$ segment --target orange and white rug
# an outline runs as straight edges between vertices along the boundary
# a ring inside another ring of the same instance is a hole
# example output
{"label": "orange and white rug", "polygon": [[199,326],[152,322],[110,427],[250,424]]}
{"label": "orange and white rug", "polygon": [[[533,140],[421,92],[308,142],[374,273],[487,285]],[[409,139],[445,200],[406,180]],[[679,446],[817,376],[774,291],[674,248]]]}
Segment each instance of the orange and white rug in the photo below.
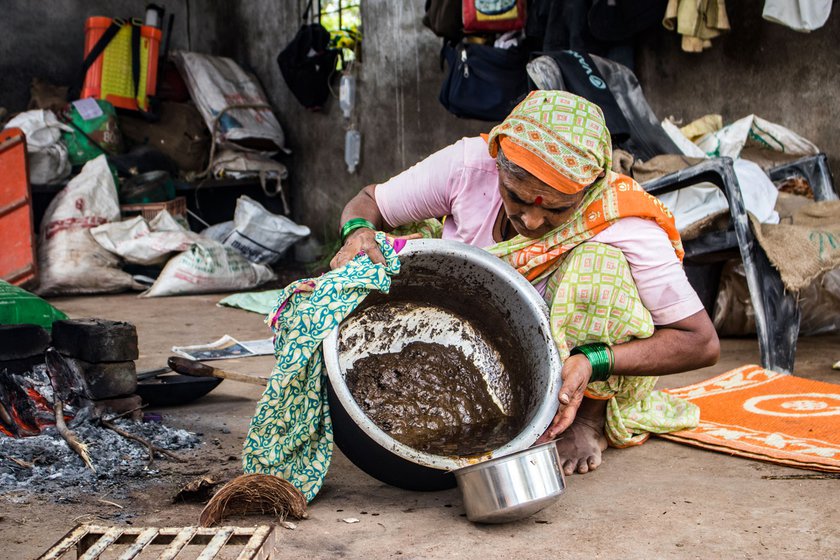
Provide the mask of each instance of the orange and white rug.
{"label": "orange and white rug", "polygon": [[814,381],[767,370],[755,365],[744,366],[697,384],[665,391],[694,403],[701,407],[700,422],[698,428],[660,435],[667,439],[720,452],[799,468],[829,472],[840,472],[840,385]]}

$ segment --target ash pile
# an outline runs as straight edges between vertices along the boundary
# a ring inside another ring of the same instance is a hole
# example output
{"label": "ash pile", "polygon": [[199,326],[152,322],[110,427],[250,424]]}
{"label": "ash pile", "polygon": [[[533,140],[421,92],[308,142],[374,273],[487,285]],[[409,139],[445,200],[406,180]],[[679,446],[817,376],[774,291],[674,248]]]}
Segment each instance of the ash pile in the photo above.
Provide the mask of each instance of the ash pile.
{"label": "ash pile", "polygon": [[200,442],[196,434],[162,425],[160,416],[142,413],[140,398],[136,395],[137,377],[134,360],[138,357],[136,329],[128,323],[90,319],[55,322],[51,337],[45,330],[33,325],[0,326],[0,418],[0,494],[21,490],[65,496],[73,491],[95,489],[104,481],[151,478],[159,474],[162,461],[185,462],[175,451],[194,447]]}

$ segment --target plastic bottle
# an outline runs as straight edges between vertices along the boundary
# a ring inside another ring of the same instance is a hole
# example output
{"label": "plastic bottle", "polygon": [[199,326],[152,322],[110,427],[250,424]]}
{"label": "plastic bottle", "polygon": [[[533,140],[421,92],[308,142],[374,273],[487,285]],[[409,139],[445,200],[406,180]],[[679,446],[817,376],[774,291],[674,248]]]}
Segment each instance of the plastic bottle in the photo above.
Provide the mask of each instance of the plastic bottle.
{"label": "plastic bottle", "polygon": [[354,173],[359,163],[360,159],[361,133],[357,130],[350,129],[352,130],[347,130],[345,138],[345,161],[349,173]]}
{"label": "plastic bottle", "polygon": [[339,102],[341,110],[345,119],[350,119],[355,102],[356,84],[355,77],[347,74],[343,74],[340,81]]}
{"label": "plastic bottle", "polygon": [[152,3],[146,6],[144,22],[144,26],[152,27],[160,29],[162,26],[161,24],[165,10],[163,7]]}

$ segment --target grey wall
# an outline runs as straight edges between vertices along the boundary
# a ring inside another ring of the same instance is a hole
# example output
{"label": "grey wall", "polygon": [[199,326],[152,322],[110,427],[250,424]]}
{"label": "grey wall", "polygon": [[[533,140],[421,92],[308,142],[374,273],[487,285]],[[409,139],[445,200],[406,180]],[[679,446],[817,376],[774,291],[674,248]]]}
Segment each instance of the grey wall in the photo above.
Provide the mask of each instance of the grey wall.
{"label": "grey wall", "polygon": [[727,123],[752,113],[787,127],[812,141],[829,155],[835,174],[840,173],[840,104],[837,93],[840,89],[840,8],[836,3],[825,27],[808,34],[799,33],[781,25],[762,20],[761,15],[764,2],[760,0],[741,0],[726,3],[732,29],[732,33],[713,40],[713,48],[701,54],[685,53],[680,50],[678,35],[663,31],[649,35],[637,55],[637,73],[649,101],[660,119],[671,115],[686,122],[710,113],[720,113]]}
{"label": "grey wall", "polygon": [[255,0],[240,5],[240,60],[256,70],[280,116],[293,150],[292,167],[295,219],[312,227],[318,236],[334,235],[339,214],[347,200],[364,185],[385,180],[431,153],[466,135],[472,135],[489,130],[490,123],[459,120],[445,111],[436,100],[443,74],[438,65],[440,41],[421,24],[423,0],[404,1],[364,0],[362,8],[364,34],[362,60],[359,67],[356,114],[355,119],[363,137],[361,164],[355,175],[348,174],[344,161],[344,142],[345,124],[336,99],[331,99],[322,113],[312,113],[302,108],[288,90],[274,59],[299,28],[300,2],[292,0],[280,3],[269,0]]}
{"label": "grey wall", "polygon": [[[75,84],[83,57],[85,20],[91,16],[130,17],[143,18],[148,0],[0,0],[0,106],[14,112],[25,109],[29,99],[29,88],[32,78],[37,77],[59,85]],[[175,13],[175,25],[170,48],[187,48],[190,44],[193,50],[223,54],[233,54],[234,37],[226,33],[228,22],[235,10],[236,3],[224,0],[156,0],[157,4],[163,5],[168,13]],[[189,33],[187,24],[189,12]]]}

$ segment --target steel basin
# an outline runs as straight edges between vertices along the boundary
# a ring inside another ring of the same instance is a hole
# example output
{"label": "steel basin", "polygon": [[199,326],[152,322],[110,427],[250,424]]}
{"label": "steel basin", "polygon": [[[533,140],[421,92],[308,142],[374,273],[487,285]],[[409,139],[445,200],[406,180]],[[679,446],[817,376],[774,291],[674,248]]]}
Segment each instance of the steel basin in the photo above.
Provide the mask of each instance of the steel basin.
{"label": "steel basin", "polygon": [[484,523],[503,523],[522,519],[534,514],[556,501],[565,490],[565,481],[555,441],[551,441],[516,453],[460,469],[454,472],[462,496],[467,517],[470,521]]}
{"label": "steel basin", "polygon": [[[459,242],[439,240],[415,240],[408,242],[400,254],[402,269],[394,278],[390,294],[372,294],[324,340],[323,349],[328,378],[328,391],[335,441],[347,457],[362,470],[388,484],[415,490],[436,490],[455,486],[454,470],[492,458],[506,455],[529,448],[547,428],[555,412],[561,376],[561,364],[557,350],[551,339],[547,307],[538,292],[510,266],[486,252]],[[502,446],[468,457],[434,455],[404,445],[384,432],[368,418],[353,398],[345,383],[345,374],[356,359],[372,354],[398,351],[414,339],[461,346],[485,374],[488,385],[521,424],[516,436]],[[419,303],[410,314],[399,311],[407,302]]]}

